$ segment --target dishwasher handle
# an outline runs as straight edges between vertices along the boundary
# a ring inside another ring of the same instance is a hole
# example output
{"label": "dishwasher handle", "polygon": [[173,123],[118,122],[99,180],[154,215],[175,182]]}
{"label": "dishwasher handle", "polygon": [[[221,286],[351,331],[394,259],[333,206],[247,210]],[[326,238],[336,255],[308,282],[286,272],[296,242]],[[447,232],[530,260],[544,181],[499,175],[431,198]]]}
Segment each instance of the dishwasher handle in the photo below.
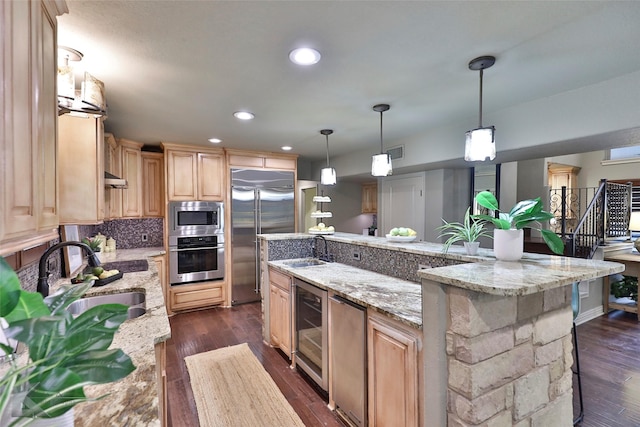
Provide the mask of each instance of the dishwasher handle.
{"label": "dishwasher handle", "polygon": [[344,298],[338,295],[333,295],[329,297],[330,300],[338,304],[343,304],[348,305],[356,309],[362,310],[362,311],[366,310],[366,308],[358,304]]}

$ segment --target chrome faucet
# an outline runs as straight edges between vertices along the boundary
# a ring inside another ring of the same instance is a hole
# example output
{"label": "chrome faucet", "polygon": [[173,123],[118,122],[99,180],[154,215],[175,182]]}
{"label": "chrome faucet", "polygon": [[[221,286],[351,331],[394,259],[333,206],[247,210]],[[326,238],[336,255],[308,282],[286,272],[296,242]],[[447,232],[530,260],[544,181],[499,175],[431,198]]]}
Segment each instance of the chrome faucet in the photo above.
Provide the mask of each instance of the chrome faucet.
{"label": "chrome faucet", "polygon": [[88,265],[92,267],[99,267],[101,264],[97,256],[86,243],[75,241],[67,241],[65,242],[61,242],[47,249],[41,257],[39,261],[39,267],[37,291],[45,297],[49,296],[48,273],[46,270],[46,262],[48,258],[54,251],[66,246],[77,246],[85,250],[87,257]]}
{"label": "chrome faucet", "polygon": [[[314,238],[312,246],[312,251],[313,257],[320,259],[320,260],[330,262],[330,256],[328,252],[328,249],[327,242],[324,236],[320,235],[315,235]],[[317,246],[316,241],[317,239],[321,239],[324,243],[324,254],[320,256]]]}

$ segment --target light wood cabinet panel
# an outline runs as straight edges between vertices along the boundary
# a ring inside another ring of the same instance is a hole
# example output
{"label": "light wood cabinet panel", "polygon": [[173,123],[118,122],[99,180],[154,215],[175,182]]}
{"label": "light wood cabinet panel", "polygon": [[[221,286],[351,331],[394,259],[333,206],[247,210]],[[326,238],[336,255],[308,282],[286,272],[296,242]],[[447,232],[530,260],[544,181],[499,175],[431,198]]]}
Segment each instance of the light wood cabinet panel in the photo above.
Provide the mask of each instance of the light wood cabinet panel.
{"label": "light wood cabinet panel", "polygon": [[[122,178],[122,163],[121,148],[112,133],[105,133],[105,170],[115,176]],[[105,219],[117,219],[122,217],[122,195],[123,189],[108,187],[105,190]]]}
{"label": "light wood cabinet panel", "polygon": [[289,170],[296,170],[297,164],[296,159],[286,158],[269,157],[265,157],[264,162],[264,168],[268,169]]}
{"label": "light wood cabinet panel", "polygon": [[227,161],[230,167],[243,167],[255,169],[265,169],[284,170],[297,171],[297,155],[272,153],[266,152],[226,149],[227,157]]}
{"label": "light wood cabinet panel", "polygon": [[291,277],[281,273],[275,269],[269,268],[269,279],[270,283],[269,287],[270,293],[269,297],[270,317],[270,337],[271,345],[278,347],[290,358],[292,349],[292,330],[291,295]]}
{"label": "light wood cabinet panel", "polygon": [[60,195],[59,202],[60,224],[94,224],[101,223],[104,218],[104,133],[103,122],[101,118],[86,118],[67,115],[63,115],[58,118],[59,128],[59,175]]}
{"label": "light wood cabinet panel", "polygon": [[159,255],[152,258],[157,269],[160,282],[163,293],[165,304],[168,314],[172,314],[169,309],[169,300],[168,277],[166,255]]}
{"label": "light wood cabinet panel", "polygon": [[214,305],[218,305],[224,302],[224,282],[218,281],[213,282],[204,282],[193,285],[183,285],[171,287],[169,292],[170,298],[169,308],[172,312],[191,309],[202,308]]}
{"label": "light wood cabinet panel", "polygon": [[198,184],[197,186],[198,200],[213,201],[219,201],[223,200],[224,179],[224,156],[220,154],[202,153],[198,153]]}
{"label": "light wood cabinet panel", "polygon": [[184,200],[197,200],[197,153],[193,152],[171,150],[165,152],[166,159],[167,183],[167,191],[168,199],[177,201]]}
{"label": "light wood cabinet panel", "polygon": [[377,183],[367,183],[362,185],[362,213],[377,213]]}
{"label": "light wood cabinet panel", "polygon": [[417,334],[397,322],[371,312],[368,317],[367,335],[368,345],[368,403],[369,425],[376,426],[418,426],[420,421],[419,412],[419,338]]}
{"label": "light wood cabinet panel", "polygon": [[144,144],[129,140],[121,139],[118,142],[121,147],[122,153],[122,178],[127,181],[127,188],[122,190],[122,218],[134,218],[142,216],[142,164],[141,149]]}
{"label": "light wood cabinet panel", "polygon": [[150,152],[142,151],[142,183],[143,217],[164,217],[164,157],[162,153]]}
{"label": "light wood cabinet panel", "polygon": [[4,166],[0,169],[0,192],[2,211],[0,222],[0,256],[57,238],[58,219],[58,188],[56,178],[58,167],[56,160],[57,144],[56,51],[56,16],[68,11],[64,3],[35,2],[1,2],[0,7],[0,29],[3,60],[0,68],[3,84],[0,112],[3,136],[0,140],[0,157]]}
{"label": "light wood cabinet panel", "polygon": [[166,362],[166,343],[165,341],[155,344],[156,366],[158,400],[158,407],[160,423],[160,427],[164,427],[168,425],[167,396],[167,385]]}

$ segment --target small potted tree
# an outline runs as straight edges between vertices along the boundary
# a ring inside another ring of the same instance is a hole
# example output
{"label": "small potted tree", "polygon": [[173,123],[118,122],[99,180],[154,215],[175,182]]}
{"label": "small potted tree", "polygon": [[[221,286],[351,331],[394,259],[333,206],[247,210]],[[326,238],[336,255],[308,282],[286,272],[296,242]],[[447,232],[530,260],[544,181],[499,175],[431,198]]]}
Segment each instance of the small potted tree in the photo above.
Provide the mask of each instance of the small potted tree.
{"label": "small potted tree", "polygon": [[542,223],[553,218],[552,214],[543,210],[543,205],[540,197],[521,201],[514,206],[507,212],[500,211],[497,199],[490,191],[482,191],[476,195],[475,200],[480,206],[499,213],[497,218],[490,215],[482,214],[475,215],[471,217],[489,221],[495,226],[494,233],[494,252],[497,259],[507,261],[515,261],[521,259],[523,254],[523,228],[528,228],[538,230],[549,248],[555,253],[560,255],[564,254],[564,243],[558,235],[550,230],[541,228]]}
{"label": "small potted tree", "polygon": [[[60,417],[73,424],[72,409],[76,404],[94,399],[87,397],[82,389],[85,385],[109,383],[125,377],[135,369],[131,359],[120,349],[109,349],[116,331],[127,318],[127,306],[119,304],[105,304],[94,307],[74,318],[66,309],[74,301],[81,297],[91,286],[92,282],[65,286],[57,292],[43,299],[41,293],[22,291],[17,275],[0,256],[0,358],[4,361],[0,365],[0,425],[14,427],[29,425],[60,425]],[[16,355],[14,347],[10,343],[14,340],[26,346],[29,354]],[[52,419],[58,419],[58,424],[51,424]]]}
{"label": "small potted tree", "polygon": [[443,252],[447,253],[451,245],[454,243],[462,241],[468,255],[476,255],[479,247],[478,239],[483,236],[492,238],[491,234],[485,228],[486,221],[481,219],[472,219],[470,213],[470,207],[466,211],[463,222],[448,222],[442,218],[444,224],[436,229],[440,232],[439,238],[448,237],[443,246]]}

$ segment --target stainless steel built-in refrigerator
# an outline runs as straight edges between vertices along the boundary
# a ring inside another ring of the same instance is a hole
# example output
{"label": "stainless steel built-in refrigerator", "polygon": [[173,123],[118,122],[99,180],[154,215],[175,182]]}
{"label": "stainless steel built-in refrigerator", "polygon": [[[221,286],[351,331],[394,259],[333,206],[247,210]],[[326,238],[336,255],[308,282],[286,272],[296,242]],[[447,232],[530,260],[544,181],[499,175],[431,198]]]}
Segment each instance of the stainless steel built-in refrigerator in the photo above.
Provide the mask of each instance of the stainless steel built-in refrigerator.
{"label": "stainless steel built-in refrigerator", "polygon": [[232,169],[232,184],[231,216],[232,238],[231,247],[233,271],[232,276],[232,305],[260,300],[259,259],[259,245],[256,234],[271,233],[285,233],[294,232],[294,172],[256,170],[244,169]]}

